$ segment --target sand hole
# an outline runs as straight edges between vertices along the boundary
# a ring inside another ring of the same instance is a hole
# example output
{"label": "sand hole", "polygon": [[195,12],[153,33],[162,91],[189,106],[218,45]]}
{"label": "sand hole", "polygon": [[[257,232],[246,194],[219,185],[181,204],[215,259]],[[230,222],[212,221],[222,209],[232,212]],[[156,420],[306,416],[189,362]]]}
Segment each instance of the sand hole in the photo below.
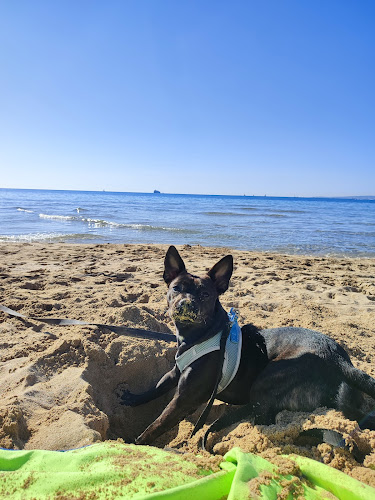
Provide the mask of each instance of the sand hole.
{"label": "sand hole", "polygon": [[168,347],[167,343],[159,343],[152,341],[148,343],[125,339],[117,339],[111,343],[105,351],[97,346],[89,354],[87,365],[81,376],[90,385],[92,398],[96,407],[108,417],[108,428],[105,438],[110,439],[122,438],[127,442],[133,441],[163,410],[172,396],[173,391],[153,401],[133,408],[124,406],[120,404],[119,394],[122,388],[134,393],[142,393],[150,388],[167,372],[173,367],[174,361],[175,347]]}

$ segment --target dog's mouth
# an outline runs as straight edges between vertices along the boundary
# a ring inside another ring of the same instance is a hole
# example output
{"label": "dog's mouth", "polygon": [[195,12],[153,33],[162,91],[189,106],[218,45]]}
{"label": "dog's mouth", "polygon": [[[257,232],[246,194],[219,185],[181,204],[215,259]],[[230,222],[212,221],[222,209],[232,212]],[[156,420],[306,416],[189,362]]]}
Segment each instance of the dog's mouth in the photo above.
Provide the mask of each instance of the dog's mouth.
{"label": "dog's mouth", "polygon": [[182,323],[195,323],[199,322],[198,319],[198,315],[192,312],[178,312],[176,311],[172,313],[172,318],[176,321]]}
{"label": "dog's mouth", "polygon": [[174,321],[180,323],[200,323],[202,320],[199,313],[191,309],[192,308],[185,304],[171,310],[171,316]]}

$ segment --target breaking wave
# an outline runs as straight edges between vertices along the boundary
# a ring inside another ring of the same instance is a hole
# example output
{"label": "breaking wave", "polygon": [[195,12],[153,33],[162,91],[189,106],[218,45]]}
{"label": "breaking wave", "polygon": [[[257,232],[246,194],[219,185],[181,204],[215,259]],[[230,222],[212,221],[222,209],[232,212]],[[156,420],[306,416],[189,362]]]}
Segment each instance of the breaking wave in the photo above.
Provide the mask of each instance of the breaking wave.
{"label": "breaking wave", "polygon": [[74,240],[78,240],[97,239],[101,236],[91,234],[75,233],[70,234],[54,233],[34,233],[35,234],[7,235],[0,235],[0,242],[15,242],[13,243],[22,242],[54,242],[61,241],[61,242]]}
{"label": "breaking wave", "polygon": [[90,227],[94,227],[98,228],[102,227],[130,229],[142,231],[162,231],[183,233],[190,234],[196,234],[197,231],[190,229],[173,227],[159,226],[155,226],[147,224],[125,223],[119,223],[102,219],[89,218],[80,216],[62,215],[57,215],[39,214],[39,218],[45,219],[65,221],[74,221],[78,222],[85,223]]}

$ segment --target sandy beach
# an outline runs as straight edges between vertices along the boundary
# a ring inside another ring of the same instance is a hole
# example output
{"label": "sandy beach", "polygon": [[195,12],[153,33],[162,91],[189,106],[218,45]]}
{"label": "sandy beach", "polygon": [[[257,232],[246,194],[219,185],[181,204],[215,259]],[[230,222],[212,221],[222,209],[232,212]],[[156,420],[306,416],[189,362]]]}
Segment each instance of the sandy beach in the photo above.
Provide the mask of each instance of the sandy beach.
{"label": "sandy beach", "polygon": [[[169,398],[168,396],[138,408],[126,408],[119,405],[116,390],[122,387],[134,392],[144,391],[174,364],[175,343],[137,339],[93,326],[50,326],[37,321],[15,318],[0,312],[1,363],[0,368],[0,446],[5,448],[58,450],[75,448],[106,439],[132,440],[159,414]],[[131,245],[7,244],[0,244],[0,303],[27,316],[70,318],[96,323],[122,325],[162,332],[173,332],[173,326],[166,312],[166,286],[162,278],[166,245]],[[235,268],[230,287],[220,300],[225,308],[236,307],[240,325],[250,322],[261,328],[292,325],[315,329],[330,335],[349,352],[354,365],[375,377],[375,259],[356,259],[292,256],[185,245],[178,247],[189,271],[200,273],[208,269],[219,259],[230,252],[234,255]],[[355,424],[332,409],[319,408],[311,414],[283,412],[278,415],[276,426],[257,426],[244,422],[210,437],[210,445],[216,454],[222,455],[234,446],[272,458],[278,454],[294,452],[323,461],[375,487],[375,431],[358,431]],[[298,432],[315,426],[336,429],[343,433],[349,444],[352,440],[367,457],[360,465],[347,451],[322,444],[316,446],[299,443]],[[196,453],[203,429],[191,440],[187,439],[197,418],[197,412],[158,440],[154,445],[174,447],[182,452]],[[209,422],[225,411],[227,405],[216,400]],[[368,401],[370,412],[375,402]]]}

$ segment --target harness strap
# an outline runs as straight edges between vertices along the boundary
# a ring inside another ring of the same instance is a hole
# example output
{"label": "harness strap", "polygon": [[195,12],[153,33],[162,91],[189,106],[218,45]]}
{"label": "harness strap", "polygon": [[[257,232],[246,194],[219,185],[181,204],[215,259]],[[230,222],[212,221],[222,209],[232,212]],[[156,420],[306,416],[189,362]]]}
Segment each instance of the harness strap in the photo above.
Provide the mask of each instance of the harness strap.
{"label": "harness strap", "polygon": [[222,334],[221,330],[220,332],[205,341],[191,347],[180,355],[176,354],[175,358],[176,364],[182,374],[183,370],[195,361],[201,357],[212,352],[220,349],[220,341]]}
{"label": "harness strap", "polygon": [[241,361],[242,339],[242,332],[240,327],[237,322],[237,317],[234,312],[232,314],[232,308],[229,314],[228,313],[231,323],[231,327],[225,346],[225,353],[222,371],[222,375],[217,392],[220,393],[226,389],[232,381],[237,373]]}
{"label": "harness strap", "polygon": [[222,371],[224,362],[226,341],[230,332],[230,322],[227,326],[221,333],[220,344],[220,354],[219,363],[216,382],[212,393],[210,399],[195,425],[190,437],[193,437],[197,431],[201,429],[205,423],[214,401],[216,397],[220,381],[222,377]]}
{"label": "harness strap", "polygon": [[[222,392],[231,382],[237,373],[241,358],[242,338],[242,333],[237,321],[236,311],[232,308],[228,314],[230,325],[230,330],[229,335],[225,335],[227,340],[225,345],[224,360],[222,370],[222,374],[218,388],[218,393]],[[200,343],[192,346],[180,355],[175,354],[175,361],[178,368],[181,373],[190,365],[201,357],[214,351],[220,350],[220,344],[222,337],[222,330],[215,335]]]}

